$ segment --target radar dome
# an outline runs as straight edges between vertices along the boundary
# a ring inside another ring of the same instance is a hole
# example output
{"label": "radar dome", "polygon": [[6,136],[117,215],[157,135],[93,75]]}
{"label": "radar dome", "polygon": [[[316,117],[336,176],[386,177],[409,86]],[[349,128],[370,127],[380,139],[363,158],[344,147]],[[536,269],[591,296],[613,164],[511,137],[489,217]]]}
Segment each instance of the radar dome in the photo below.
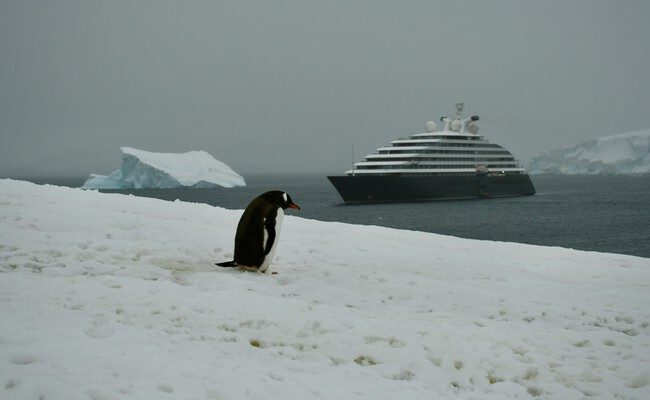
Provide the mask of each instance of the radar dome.
{"label": "radar dome", "polygon": [[460,131],[462,123],[460,120],[454,119],[456,120],[452,120],[451,125],[451,130],[456,132]]}
{"label": "radar dome", "polygon": [[479,130],[478,124],[475,122],[471,122],[468,127],[470,132],[473,134],[477,134]]}
{"label": "radar dome", "polygon": [[435,122],[431,121],[427,121],[425,125],[427,133],[428,132],[435,132],[436,128],[436,126]]}

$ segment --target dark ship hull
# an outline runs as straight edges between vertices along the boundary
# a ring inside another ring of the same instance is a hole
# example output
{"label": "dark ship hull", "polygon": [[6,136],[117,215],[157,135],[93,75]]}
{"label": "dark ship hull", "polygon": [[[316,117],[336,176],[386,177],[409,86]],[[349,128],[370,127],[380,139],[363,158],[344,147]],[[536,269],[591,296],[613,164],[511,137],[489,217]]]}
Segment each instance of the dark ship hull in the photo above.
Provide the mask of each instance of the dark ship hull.
{"label": "dark ship hull", "polygon": [[383,175],[369,176],[365,175],[343,176],[327,176],[346,203],[399,202],[428,201],[439,200],[482,198],[532,195],[536,193],[528,174],[504,175],[491,175],[479,173],[475,174],[461,175],[399,176]]}

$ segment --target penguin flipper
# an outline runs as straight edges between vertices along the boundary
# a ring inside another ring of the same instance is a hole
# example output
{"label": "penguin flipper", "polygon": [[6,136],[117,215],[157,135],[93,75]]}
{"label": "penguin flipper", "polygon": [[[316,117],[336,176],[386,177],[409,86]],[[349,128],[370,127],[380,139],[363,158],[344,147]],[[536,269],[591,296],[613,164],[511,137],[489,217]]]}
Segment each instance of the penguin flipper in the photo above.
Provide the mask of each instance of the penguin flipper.
{"label": "penguin flipper", "polygon": [[[264,255],[268,255],[273,246],[276,237],[275,224],[275,215],[271,218],[264,218],[264,228],[268,236],[265,244],[264,245]],[[277,214],[277,209],[276,212]]]}
{"label": "penguin flipper", "polygon": [[237,263],[233,260],[231,261],[223,262],[219,263],[215,263],[215,265],[222,267],[237,267]]}

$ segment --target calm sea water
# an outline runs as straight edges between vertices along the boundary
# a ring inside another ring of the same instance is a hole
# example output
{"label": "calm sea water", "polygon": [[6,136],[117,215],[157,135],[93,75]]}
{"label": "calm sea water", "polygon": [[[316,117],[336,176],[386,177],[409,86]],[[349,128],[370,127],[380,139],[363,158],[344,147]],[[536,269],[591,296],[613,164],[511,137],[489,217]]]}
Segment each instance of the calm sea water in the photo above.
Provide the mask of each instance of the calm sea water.
{"label": "calm sea water", "polygon": [[368,205],[344,205],[338,194],[324,176],[259,176],[245,177],[248,185],[244,188],[222,189],[113,190],[108,191],[162,199],[205,203],[232,209],[244,209],[251,199],[267,190],[278,189],[289,192],[295,202],[302,207],[302,211],[288,211],[288,213],[306,218],[327,221],[336,221],[422,231],[475,239],[516,242],[650,257],[650,176],[580,176],[534,175],[532,179],[537,191],[537,195],[511,198]]}

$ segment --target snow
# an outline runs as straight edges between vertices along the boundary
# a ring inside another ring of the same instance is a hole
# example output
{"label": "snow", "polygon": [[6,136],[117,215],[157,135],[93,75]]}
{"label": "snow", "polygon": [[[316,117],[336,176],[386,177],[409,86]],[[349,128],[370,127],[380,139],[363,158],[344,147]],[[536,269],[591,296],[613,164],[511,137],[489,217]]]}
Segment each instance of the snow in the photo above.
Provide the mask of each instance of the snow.
{"label": "snow", "polygon": [[121,147],[122,155],[122,167],[107,176],[103,175],[92,174],[81,188],[88,189],[124,189],[192,187],[203,188],[219,186],[225,187],[246,186],[243,178],[225,164],[217,160],[205,151],[192,151],[184,153],[154,153],[126,147]]}
{"label": "snow", "polygon": [[531,173],[593,174],[607,173],[612,174],[645,174],[650,173],[650,129],[603,137],[576,145],[553,150],[542,154],[534,158],[530,166]]}
{"label": "snow", "polygon": [[561,248],[462,239],[421,232],[308,220],[287,214],[273,269],[278,275],[249,273],[212,266],[215,261],[231,260],[236,226],[242,211],[181,202],[173,202],[0,179],[0,399],[420,399],[649,399],[650,391],[650,259]]}

